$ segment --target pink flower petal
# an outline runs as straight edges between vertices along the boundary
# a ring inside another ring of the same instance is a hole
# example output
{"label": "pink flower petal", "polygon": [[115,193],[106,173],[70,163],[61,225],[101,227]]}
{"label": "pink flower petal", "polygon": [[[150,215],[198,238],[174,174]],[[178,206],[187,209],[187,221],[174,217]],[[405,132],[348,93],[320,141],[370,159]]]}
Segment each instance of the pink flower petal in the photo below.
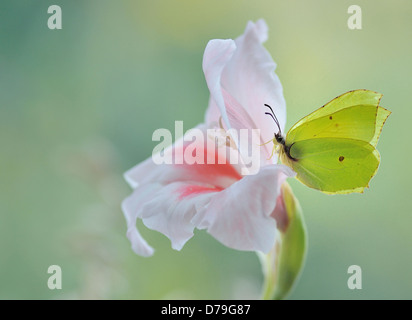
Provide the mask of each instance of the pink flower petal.
{"label": "pink flower petal", "polygon": [[185,185],[177,191],[179,195],[179,200],[183,200],[186,198],[197,195],[201,194],[205,194],[211,192],[218,192],[224,189],[217,187],[204,186],[196,185]]}
{"label": "pink flower petal", "polygon": [[214,195],[207,206],[196,205],[199,211],[193,218],[192,223],[200,229],[207,228],[208,232],[226,246],[239,250],[261,251],[266,253],[270,251],[275,241],[276,227],[276,223],[271,214],[275,208],[277,198],[280,193],[280,186],[287,177],[296,175],[290,168],[282,165],[270,165],[261,169],[258,174],[247,176],[233,184],[228,188]]}
{"label": "pink flower petal", "polygon": [[[124,175],[127,182],[134,188],[140,185],[157,182],[162,183],[168,183],[176,181],[196,181],[202,183],[206,183],[223,188],[242,178],[241,177],[238,166],[231,164],[227,154],[229,150],[220,151],[216,150],[209,150],[207,147],[207,139],[211,139],[207,135],[205,124],[195,127],[203,132],[204,141],[182,142],[183,138],[167,149],[164,153],[171,153],[175,155],[174,160],[179,159],[182,164],[156,164],[151,157],[127,171]],[[186,149],[190,145],[202,154],[203,164],[189,164],[180,158]],[[222,148],[230,149],[223,146]]]}

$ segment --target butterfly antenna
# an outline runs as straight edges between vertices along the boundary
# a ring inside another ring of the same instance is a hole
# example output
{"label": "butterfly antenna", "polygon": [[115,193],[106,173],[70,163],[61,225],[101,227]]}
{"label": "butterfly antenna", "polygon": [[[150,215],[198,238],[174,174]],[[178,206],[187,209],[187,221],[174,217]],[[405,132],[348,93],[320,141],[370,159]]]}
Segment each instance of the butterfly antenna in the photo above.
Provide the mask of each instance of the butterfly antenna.
{"label": "butterfly antenna", "polygon": [[271,111],[271,113],[267,112],[264,113],[266,114],[272,117],[272,118],[278,127],[280,136],[282,133],[279,122],[273,110],[268,104],[264,104],[264,106],[268,107]]}

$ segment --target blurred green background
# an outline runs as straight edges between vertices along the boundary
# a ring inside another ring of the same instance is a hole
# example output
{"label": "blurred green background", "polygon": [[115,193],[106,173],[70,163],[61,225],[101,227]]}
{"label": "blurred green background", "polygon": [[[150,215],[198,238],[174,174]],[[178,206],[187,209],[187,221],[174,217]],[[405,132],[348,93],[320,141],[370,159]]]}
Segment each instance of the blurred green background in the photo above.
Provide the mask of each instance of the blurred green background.
{"label": "blurred green background", "polygon": [[[302,206],[308,228],[309,242],[307,261],[300,280],[290,299],[407,299],[412,297],[412,238],[410,145],[412,50],[412,2],[396,0],[355,1],[363,10],[363,30],[348,30],[348,8],[354,1],[241,1],[237,0],[133,1],[39,1],[21,0],[0,2],[0,299],[68,299],[72,298],[103,299],[154,299],[171,298],[212,299],[255,298],[259,297],[262,278],[259,262],[255,254],[227,249],[204,231],[198,231],[181,252],[172,250],[168,239],[159,233],[145,229],[139,220],[140,232],[156,250],[154,257],[144,258],[134,255],[125,236],[126,226],[120,207],[121,200],[132,192],[121,177],[123,172],[151,155],[155,143],[150,138],[156,128],[174,129],[174,120],[184,120],[185,130],[203,121],[209,95],[201,67],[203,52],[208,40],[216,38],[234,38],[242,33],[248,20],[265,19],[269,27],[269,40],[265,45],[278,65],[277,72],[282,82],[287,103],[288,127],[332,98],[351,89],[366,88],[384,93],[382,104],[393,112],[386,124],[378,146],[382,159],[378,175],[371,181],[371,188],[361,195],[329,196],[310,189],[295,181],[289,181]],[[53,264],[61,265],[63,273],[63,289],[51,291],[47,286],[47,267]],[[47,29],[47,7],[53,4],[61,5],[63,13],[63,30]],[[362,267],[363,290],[349,290],[347,268],[354,263]]]}

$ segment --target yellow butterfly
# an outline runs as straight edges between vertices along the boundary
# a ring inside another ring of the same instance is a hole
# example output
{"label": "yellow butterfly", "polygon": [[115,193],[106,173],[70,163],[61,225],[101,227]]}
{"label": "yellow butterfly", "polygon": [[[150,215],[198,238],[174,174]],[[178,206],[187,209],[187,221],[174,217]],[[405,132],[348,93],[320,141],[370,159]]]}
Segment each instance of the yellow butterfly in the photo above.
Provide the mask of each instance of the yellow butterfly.
{"label": "yellow butterfly", "polygon": [[369,182],[376,173],[380,162],[380,156],[376,147],[383,125],[391,112],[379,105],[382,94],[373,91],[361,89],[348,92],[337,97],[322,107],[300,120],[290,129],[285,138],[282,134],[279,123],[271,107],[266,105],[271,111],[265,113],[273,118],[279,129],[272,140],[274,144],[272,152],[278,151],[281,163],[289,166],[297,173],[296,178],[307,186],[327,193],[338,194],[357,192],[362,193],[366,187],[369,187]]}

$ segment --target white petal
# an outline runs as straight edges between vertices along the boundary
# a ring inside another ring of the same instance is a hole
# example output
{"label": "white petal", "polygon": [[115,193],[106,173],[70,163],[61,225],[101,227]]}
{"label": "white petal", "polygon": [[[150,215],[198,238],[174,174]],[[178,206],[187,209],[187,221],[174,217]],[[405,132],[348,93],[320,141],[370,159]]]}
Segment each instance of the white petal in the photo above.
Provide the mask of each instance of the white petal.
{"label": "white petal", "polygon": [[270,165],[261,169],[257,175],[253,175],[247,176],[232,185],[228,188],[214,195],[210,200],[207,206],[202,208],[198,207],[199,211],[194,217],[192,221],[199,229],[207,228],[208,232],[218,240],[228,247],[240,250],[269,252],[273,245],[276,233],[276,221],[270,216],[276,205],[277,196],[280,194],[280,186],[286,178],[296,174],[288,167],[281,165]]}
{"label": "white petal", "polygon": [[274,110],[283,132],[286,120],[286,104],[283,95],[283,89],[279,79],[275,72],[276,65],[267,50],[262,46],[262,42],[266,40],[267,36],[267,26],[263,20],[259,20],[256,24],[249,22],[243,35],[236,40],[236,50],[224,68],[221,78],[221,85],[249,114],[261,132],[263,140],[268,141],[273,138],[274,133],[278,131],[278,129],[273,121],[269,116],[264,114],[269,110],[263,104],[269,104]]}
{"label": "white petal", "polygon": [[[273,143],[266,143],[259,128],[250,116],[248,112],[242,107],[236,99],[229,94],[226,90],[222,89],[222,91],[226,105],[226,110],[231,127],[239,132],[243,129],[248,129],[248,139],[247,144],[248,150],[244,150],[242,147],[242,143],[237,143],[238,147],[243,158],[246,159],[245,152],[252,155],[252,151],[258,151],[253,153],[260,157],[256,161],[263,165],[270,163],[277,163],[277,154],[273,155],[272,161],[269,161],[272,151]],[[257,133],[253,129],[259,129],[259,135],[254,139],[251,138]]]}
{"label": "white petal", "polygon": [[139,212],[145,200],[145,199],[155,190],[162,186],[159,184],[154,184],[141,187],[139,187],[134,191],[132,195],[126,198],[122,203],[122,208],[127,224],[127,236],[132,246],[133,251],[137,254],[143,256],[147,257],[152,255],[154,251],[152,247],[148,245],[146,241],[142,238],[136,227],[136,221]]}
{"label": "white petal", "polygon": [[150,200],[144,204],[139,215],[142,219],[144,224],[149,228],[161,232],[171,240],[173,249],[180,250],[184,245],[193,235],[194,226],[191,221],[196,211],[196,206],[204,207],[210,200],[213,195],[220,191],[211,186],[188,183],[175,182],[163,187],[153,194]]}
{"label": "white petal", "polygon": [[[221,90],[221,78],[223,70],[232,56],[236,48],[234,40],[219,40],[215,39],[208,42],[204,53],[203,62],[203,69],[208,87],[211,94],[210,105],[209,109],[206,114],[206,119],[214,119],[218,113],[222,116],[223,120],[229,130],[230,126],[226,112],[224,99]],[[216,108],[216,106],[219,110],[219,113]]]}

